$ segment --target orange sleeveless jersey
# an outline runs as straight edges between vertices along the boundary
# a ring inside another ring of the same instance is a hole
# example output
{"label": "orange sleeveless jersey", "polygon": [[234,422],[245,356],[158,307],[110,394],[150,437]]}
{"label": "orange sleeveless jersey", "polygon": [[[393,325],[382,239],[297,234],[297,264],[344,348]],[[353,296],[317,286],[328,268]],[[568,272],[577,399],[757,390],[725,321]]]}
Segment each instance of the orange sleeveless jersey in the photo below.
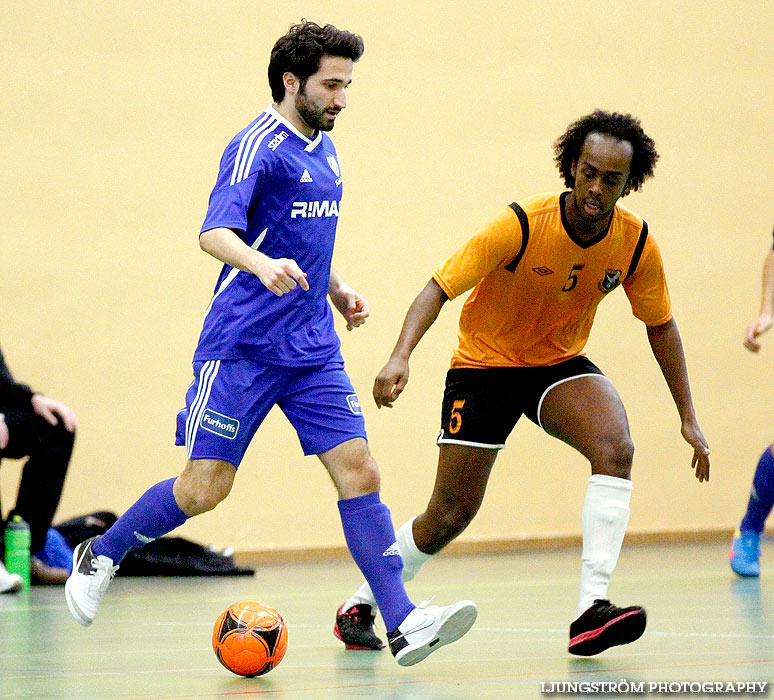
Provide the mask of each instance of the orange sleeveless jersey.
{"label": "orange sleeveless jersey", "polygon": [[585,242],[575,236],[563,216],[561,201],[567,194],[552,193],[533,196],[505,208],[433,272],[433,277],[451,300],[473,288],[462,309],[459,328],[459,344],[453,355],[451,367],[543,366],[555,364],[581,354],[589,336],[598,304],[613,289],[623,285],[635,316],[648,325],[660,325],[672,319],[671,305],[659,249],[642,218],[617,203],[608,232],[596,239]]}

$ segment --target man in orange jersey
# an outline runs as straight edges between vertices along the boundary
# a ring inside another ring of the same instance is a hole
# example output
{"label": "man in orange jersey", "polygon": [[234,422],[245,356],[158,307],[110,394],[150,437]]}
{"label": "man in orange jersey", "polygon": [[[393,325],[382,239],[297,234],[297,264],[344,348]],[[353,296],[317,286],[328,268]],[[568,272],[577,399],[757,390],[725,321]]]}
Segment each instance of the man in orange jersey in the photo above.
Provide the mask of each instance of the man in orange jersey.
{"label": "man in orange jersey", "polygon": [[[522,414],[585,456],[592,466],[582,514],[583,550],[578,616],[570,626],[569,653],[588,656],[641,637],[647,617],[642,606],[616,607],[607,600],[607,587],[619,555],[629,516],[633,446],[624,407],[613,385],[583,353],[598,303],[617,287],[623,286],[636,317],[646,324],[648,340],[675,402],[681,421],[681,434],[694,450],[691,465],[700,483],[709,480],[709,449],[695,416],[680,337],[672,312],[659,249],[643,220],[617,202],[651,176],[658,156],[653,143],[633,116],[597,110],[573,123],[554,145],[555,159],[569,192],[534,195],[504,208],[435,271],[430,281],[411,304],[393,354],[375,380],[373,394],[377,407],[391,407],[409,381],[409,356],[446,302],[472,289],[461,313],[459,339],[447,376],[443,405],[436,483],[426,511],[405,524],[396,535],[408,581],[425,562],[464,530],[478,511],[496,455]],[[335,632],[351,649],[376,639],[372,627],[375,603],[366,583],[338,611]]]}

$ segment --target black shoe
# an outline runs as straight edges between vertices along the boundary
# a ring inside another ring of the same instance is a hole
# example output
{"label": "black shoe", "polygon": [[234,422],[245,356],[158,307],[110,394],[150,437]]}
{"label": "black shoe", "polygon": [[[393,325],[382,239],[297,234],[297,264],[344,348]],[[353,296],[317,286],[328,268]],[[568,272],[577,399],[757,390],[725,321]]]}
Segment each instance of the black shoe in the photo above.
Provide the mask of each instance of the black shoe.
{"label": "black shoe", "polygon": [[612,646],[621,645],[633,642],[643,634],[646,626],[646,611],[640,606],[620,608],[613,605],[607,600],[599,599],[570,625],[569,653],[581,656],[590,656],[598,654]]}
{"label": "black shoe", "polygon": [[386,645],[374,634],[373,627],[375,616],[371,612],[371,606],[366,604],[354,605],[347,611],[343,611],[344,605],[339,608],[336,615],[336,622],[333,629],[334,635],[345,644],[346,649],[355,650],[380,650]]}

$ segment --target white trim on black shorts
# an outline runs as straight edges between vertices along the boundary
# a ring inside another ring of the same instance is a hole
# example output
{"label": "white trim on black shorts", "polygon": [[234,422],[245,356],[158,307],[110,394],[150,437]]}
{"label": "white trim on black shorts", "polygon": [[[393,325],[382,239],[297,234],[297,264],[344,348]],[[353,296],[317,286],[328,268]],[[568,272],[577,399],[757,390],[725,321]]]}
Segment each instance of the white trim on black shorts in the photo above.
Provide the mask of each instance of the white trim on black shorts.
{"label": "white trim on black shorts", "polygon": [[443,439],[444,428],[442,428],[436,440],[436,445],[445,444],[452,444],[465,445],[475,447],[497,450],[504,449],[505,444],[494,445],[490,444],[467,441],[451,439]]}

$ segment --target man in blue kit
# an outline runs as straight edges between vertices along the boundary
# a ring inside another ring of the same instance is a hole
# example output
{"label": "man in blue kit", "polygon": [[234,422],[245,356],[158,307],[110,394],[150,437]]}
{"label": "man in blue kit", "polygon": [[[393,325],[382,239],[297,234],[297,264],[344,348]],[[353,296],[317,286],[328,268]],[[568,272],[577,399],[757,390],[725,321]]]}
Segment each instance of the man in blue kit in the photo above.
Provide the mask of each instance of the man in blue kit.
{"label": "man in blue kit", "polygon": [[[758,462],[755,470],[746,512],[733,538],[730,551],[730,566],[737,575],[744,577],[760,577],[760,541],[765,527],[765,523],[774,506],[774,443],[765,449]],[[761,302],[759,314],[746,328],[744,344],[747,349],[756,353],[760,351],[761,346],[759,337],[771,329],[774,317],[774,247],[768,251],[763,264]]]}
{"label": "man in blue kit", "polygon": [[402,584],[402,565],[388,508],[379,501],[379,470],[368,449],[362,412],[346,372],[327,297],[346,319],[348,330],[363,324],[370,313],[367,302],[346,284],[331,263],[343,184],[336,153],[328,134],[346,103],[346,89],[352,79],[353,65],[363,53],[363,39],[348,32],[306,21],[291,27],[272,49],[268,73],[274,103],[227,145],[200,236],[201,248],[224,263],[193,359],[195,379],[186,395],[186,408],[179,413],[176,444],[186,445],[188,460],[181,475],[152,486],[103,536],[80,543],[74,553],[74,571],[66,585],[67,604],[75,620],[86,627],[94,620],[106,588],[127,551],[170,532],[191,517],[210,510],[227,496],[248,444],[272,406],[278,405],[296,429],[305,455],[317,455],[335,483],[345,537],[352,556],[371,585],[387,626],[391,650],[401,666],[413,665],[438,648],[459,638],[469,630],[477,615],[475,604],[466,600],[447,607],[415,607],[409,599]]}

